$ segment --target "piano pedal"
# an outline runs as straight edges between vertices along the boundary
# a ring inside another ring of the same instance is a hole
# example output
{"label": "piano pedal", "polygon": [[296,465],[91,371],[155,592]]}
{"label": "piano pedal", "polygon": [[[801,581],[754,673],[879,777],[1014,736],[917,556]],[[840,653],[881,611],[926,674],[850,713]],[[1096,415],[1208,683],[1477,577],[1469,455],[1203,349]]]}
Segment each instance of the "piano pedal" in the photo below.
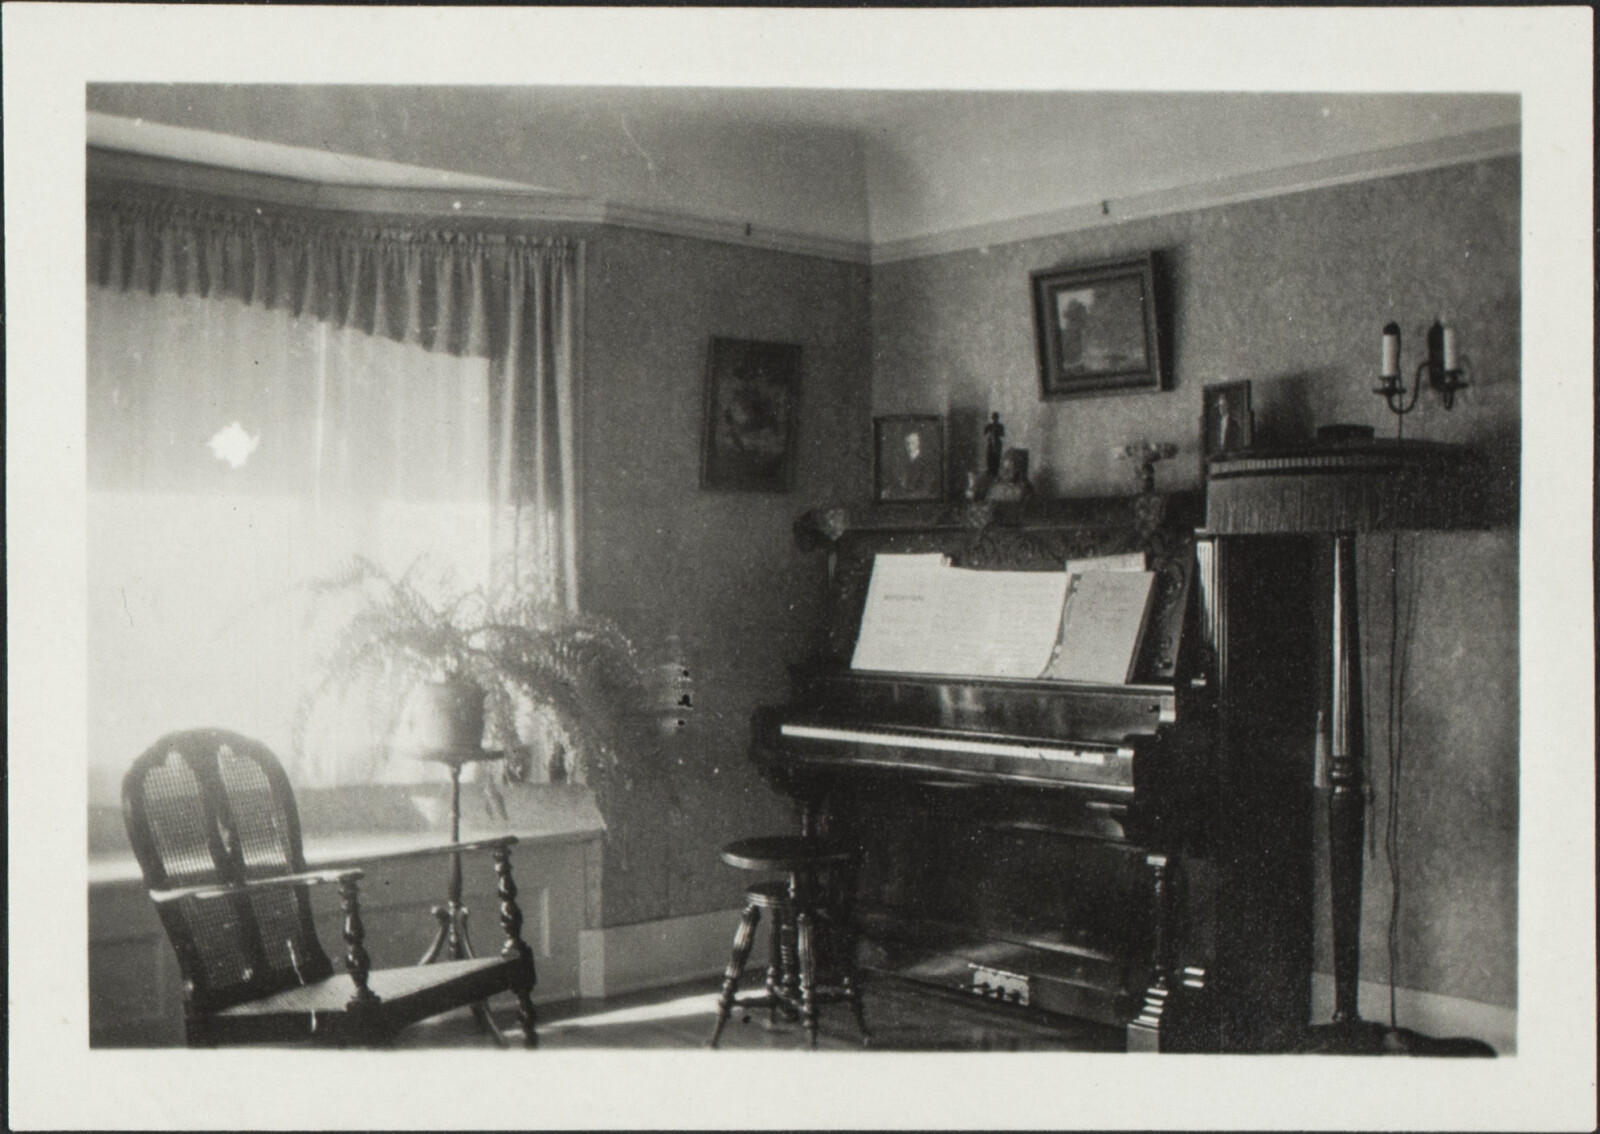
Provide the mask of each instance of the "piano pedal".
{"label": "piano pedal", "polygon": [[1015,973],[969,962],[971,973],[969,991],[984,998],[998,1002],[1026,1006],[1031,1001],[1031,977]]}

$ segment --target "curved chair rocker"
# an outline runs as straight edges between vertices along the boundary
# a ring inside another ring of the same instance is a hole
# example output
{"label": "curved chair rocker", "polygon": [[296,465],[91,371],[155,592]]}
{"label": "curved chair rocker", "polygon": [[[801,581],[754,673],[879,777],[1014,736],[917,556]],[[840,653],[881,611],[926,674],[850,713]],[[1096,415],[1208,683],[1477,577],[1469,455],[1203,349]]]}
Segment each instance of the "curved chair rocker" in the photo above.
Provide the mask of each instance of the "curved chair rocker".
{"label": "curved chair rocker", "polygon": [[[121,787],[124,821],[147,886],[178,959],[184,983],[186,1036],[191,1046],[307,1040],[335,1044],[384,1044],[408,1024],[509,990],[515,997],[526,1045],[537,1045],[530,993],[536,979],[531,951],[520,937],[522,923],[509,858],[514,836],[431,848],[440,855],[487,849],[493,856],[505,943],[498,957],[471,958],[393,969],[370,969],[358,901],[359,869],[308,871],[303,857],[298,814],[291,787],[277,759],[263,745],[230,731],[205,729],[168,734],[137,758]],[[343,909],[346,975],[336,975],[314,932],[308,888],[323,883],[338,884]]]}

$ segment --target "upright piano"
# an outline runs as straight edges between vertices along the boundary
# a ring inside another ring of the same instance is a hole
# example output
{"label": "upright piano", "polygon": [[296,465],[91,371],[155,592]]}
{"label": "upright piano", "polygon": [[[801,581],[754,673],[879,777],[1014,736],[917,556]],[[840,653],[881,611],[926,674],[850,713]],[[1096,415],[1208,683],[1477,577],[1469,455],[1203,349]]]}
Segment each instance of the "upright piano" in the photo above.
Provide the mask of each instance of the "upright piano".
{"label": "upright piano", "polygon": [[[801,802],[811,831],[863,850],[851,916],[860,937],[858,963],[870,970],[978,997],[1039,1019],[1077,1017],[1121,1030],[1129,1050],[1254,1051],[1288,1047],[1309,1019],[1312,952],[1312,770],[1318,683],[1312,547],[1297,537],[1229,541],[1203,533],[1203,502],[1197,493],[998,504],[877,505],[813,511],[796,521],[796,538],[827,557],[829,591],[816,655],[794,665],[791,701],[756,711],[751,756],[768,780]],[[1125,685],[856,671],[850,665],[876,554],[932,552],[965,569],[1062,571],[1068,559],[1143,552],[1155,592],[1132,673]]]}

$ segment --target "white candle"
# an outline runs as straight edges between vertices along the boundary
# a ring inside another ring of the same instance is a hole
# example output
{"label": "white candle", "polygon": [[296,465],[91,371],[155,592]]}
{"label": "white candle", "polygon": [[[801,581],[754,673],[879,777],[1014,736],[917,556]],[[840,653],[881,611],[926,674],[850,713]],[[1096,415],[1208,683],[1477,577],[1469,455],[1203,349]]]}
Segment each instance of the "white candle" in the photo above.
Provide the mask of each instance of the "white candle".
{"label": "white candle", "polygon": [[1386,379],[1399,377],[1400,329],[1396,323],[1391,322],[1384,327],[1382,342],[1382,360],[1380,376]]}
{"label": "white candle", "polygon": [[1459,369],[1458,364],[1455,333],[1452,327],[1446,326],[1443,331],[1443,366],[1446,371],[1453,371]]}

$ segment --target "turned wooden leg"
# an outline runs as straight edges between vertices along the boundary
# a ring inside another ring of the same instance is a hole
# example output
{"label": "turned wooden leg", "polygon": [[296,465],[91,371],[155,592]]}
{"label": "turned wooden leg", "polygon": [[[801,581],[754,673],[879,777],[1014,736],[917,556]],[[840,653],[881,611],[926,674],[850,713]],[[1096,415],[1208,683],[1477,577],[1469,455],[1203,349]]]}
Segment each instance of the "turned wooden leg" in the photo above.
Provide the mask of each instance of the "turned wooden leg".
{"label": "turned wooden leg", "polygon": [[448,907],[442,904],[433,906],[430,912],[438,924],[438,929],[430,945],[419,960],[418,965],[425,965],[433,962],[439,957],[448,937],[450,931],[451,915]]}
{"label": "turned wooden leg", "polygon": [[1165,986],[1167,982],[1168,972],[1167,940],[1168,936],[1168,894],[1167,877],[1168,857],[1163,854],[1149,854],[1146,860],[1152,871],[1152,905],[1154,917],[1152,952],[1152,961],[1157,982]]}
{"label": "turned wooden leg", "polygon": [[[785,1003],[791,1006],[799,1002],[800,979],[797,943],[797,922],[792,915],[783,919],[780,946],[781,979],[785,997]],[[793,1016],[792,1009],[788,1014],[792,1020]]]}
{"label": "turned wooden leg", "polygon": [[1149,854],[1145,861],[1152,871],[1152,980],[1146,990],[1140,1014],[1126,1026],[1126,1043],[1128,1051],[1155,1052],[1161,1050],[1161,1031],[1168,1005],[1170,993],[1168,970],[1168,888],[1167,879],[1168,857],[1163,854]]}
{"label": "turned wooden leg", "polygon": [[860,1034],[862,1047],[868,1047],[871,1042],[871,1035],[865,1020],[862,994],[856,977],[848,974],[842,977],[842,986],[846,999],[850,1005],[855,1022]]}
{"label": "turned wooden leg", "polygon": [[377,1038],[371,1015],[381,1000],[368,986],[370,960],[364,946],[364,929],[359,908],[357,880],[345,877],[340,883],[341,904],[344,916],[343,936],[346,946],[345,965],[355,987],[354,995],[345,1003],[354,1023],[349,1037],[364,1042],[370,1042]]}
{"label": "turned wooden leg", "polygon": [[838,940],[842,955],[840,961],[842,972],[841,984],[851,1008],[863,1045],[868,1047],[871,1037],[865,1021],[862,997],[855,960],[858,937],[854,914],[854,903],[860,865],[859,854],[835,877],[832,899],[838,931]]}
{"label": "turned wooden leg", "polygon": [[518,891],[513,878],[508,847],[496,847],[493,854],[497,883],[497,894],[500,900],[499,917],[506,938],[501,950],[501,957],[516,961],[511,989],[517,1003],[518,1018],[526,1047],[537,1047],[536,1019],[530,993],[538,980],[532,952],[521,936],[523,915],[515,900]]}
{"label": "turned wooden leg", "polygon": [[1366,804],[1363,783],[1365,745],[1355,541],[1353,534],[1341,533],[1334,541],[1333,643],[1333,726],[1329,808],[1329,885],[1332,920],[1331,931],[1335,990],[1334,1023],[1359,1020],[1359,994],[1364,827]]}
{"label": "turned wooden leg", "polygon": [[840,944],[842,955],[840,962],[842,969],[841,986],[849,1004],[864,1047],[870,1043],[871,1037],[865,1020],[862,994],[855,966],[856,933],[853,924],[848,922],[840,927]]}
{"label": "turned wooden leg", "polygon": [[796,916],[799,959],[799,980],[802,1016],[810,1047],[816,1048],[818,1040],[818,1008],[816,1000],[816,966],[813,917],[809,908],[802,908]]}
{"label": "turned wooden leg", "polygon": [[783,936],[785,928],[785,920],[782,909],[774,909],[771,914],[771,925],[769,935],[769,963],[766,971],[765,988],[769,1003],[769,1027],[776,1026],[783,978]]}
{"label": "turned wooden leg", "polygon": [[715,1049],[733,1005],[742,971],[750,953],[756,929],[760,919],[760,908],[753,902],[747,902],[736,935],[732,953],[727,967],[721,992],[718,999],[717,1016],[709,1046]]}

